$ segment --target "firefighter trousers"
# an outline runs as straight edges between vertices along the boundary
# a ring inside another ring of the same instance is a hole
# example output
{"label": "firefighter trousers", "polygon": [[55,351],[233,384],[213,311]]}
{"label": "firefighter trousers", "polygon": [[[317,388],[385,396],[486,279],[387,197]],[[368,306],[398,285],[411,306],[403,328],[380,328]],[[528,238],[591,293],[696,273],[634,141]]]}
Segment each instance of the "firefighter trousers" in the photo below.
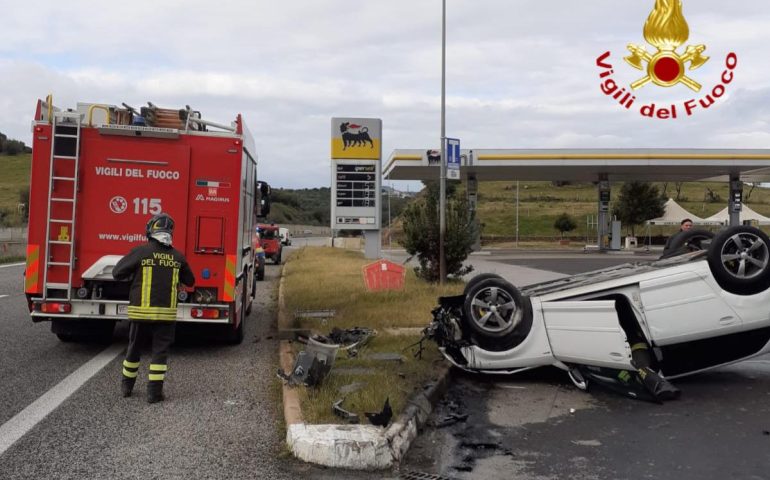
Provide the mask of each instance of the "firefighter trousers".
{"label": "firefighter trousers", "polygon": [[176,322],[154,321],[142,322],[130,321],[129,332],[129,341],[125,359],[123,363],[123,378],[136,379],[140,363],[141,348],[146,342],[151,342],[151,355],[148,378],[149,382],[164,382],[167,369],[167,361],[170,347],[175,337]]}

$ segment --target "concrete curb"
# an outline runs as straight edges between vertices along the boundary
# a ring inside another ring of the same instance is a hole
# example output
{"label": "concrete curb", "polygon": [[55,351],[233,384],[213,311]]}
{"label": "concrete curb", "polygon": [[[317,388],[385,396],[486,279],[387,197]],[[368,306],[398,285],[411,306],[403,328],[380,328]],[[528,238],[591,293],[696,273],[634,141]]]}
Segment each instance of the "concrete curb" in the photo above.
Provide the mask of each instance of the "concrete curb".
{"label": "concrete curb", "polygon": [[[416,436],[420,427],[424,425],[438,400],[446,391],[451,370],[447,363],[437,370],[437,378],[409,400],[409,404],[387,429],[370,425],[309,425],[304,423],[297,389],[284,384],[282,388],[284,417],[286,424],[286,443],[294,456],[304,461],[330,467],[362,470],[383,469],[392,467],[402,459]],[[285,372],[290,372],[295,362],[290,341],[282,340],[279,349],[280,368]],[[278,317],[279,329],[289,327],[288,315],[285,311],[282,276],[279,283],[278,304]]]}

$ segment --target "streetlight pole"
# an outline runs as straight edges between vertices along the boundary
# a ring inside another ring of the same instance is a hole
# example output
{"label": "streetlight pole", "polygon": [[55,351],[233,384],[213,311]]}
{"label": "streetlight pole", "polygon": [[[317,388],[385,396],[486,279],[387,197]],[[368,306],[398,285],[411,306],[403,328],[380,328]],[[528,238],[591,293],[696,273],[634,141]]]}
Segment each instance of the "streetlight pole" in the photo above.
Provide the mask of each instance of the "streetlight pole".
{"label": "streetlight pole", "polygon": [[439,278],[441,286],[445,283],[447,275],[446,269],[445,250],[446,220],[446,155],[445,108],[445,89],[446,51],[446,0],[442,0],[442,40],[441,83],[441,124],[440,171],[439,214],[440,218],[439,247]]}

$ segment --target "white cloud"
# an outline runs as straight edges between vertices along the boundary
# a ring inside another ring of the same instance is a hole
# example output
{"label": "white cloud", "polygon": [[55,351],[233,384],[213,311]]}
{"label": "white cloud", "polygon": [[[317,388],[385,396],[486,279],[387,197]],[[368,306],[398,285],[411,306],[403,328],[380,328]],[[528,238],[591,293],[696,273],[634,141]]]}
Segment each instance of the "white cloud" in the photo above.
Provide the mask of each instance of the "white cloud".
{"label": "white cloud", "polygon": [[[426,148],[438,145],[440,112],[440,2],[423,0],[290,2],[230,0],[215,3],[199,0],[111,2],[35,0],[5,3],[0,40],[0,132],[30,142],[29,127],[36,100],[52,91],[57,106],[74,107],[77,102],[127,103],[136,107],[151,103],[178,109],[188,104],[215,122],[228,123],[242,112],[256,138],[262,176],[278,187],[309,187],[329,185],[329,118],[338,115],[383,117],[385,156],[396,148]],[[735,4],[714,0],[684,0],[684,12],[690,26],[690,43],[706,43],[709,63],[687,74],[705,86],[697,95],[681,85],[667,90],[649,85],[637,91],[636,107],[654,100],[659,106],[702,97],[717,83],[729,51],[739,54],[739,65],[724,97],[712,108],[675,121],[651,120],[625,109],[601,92],[596,57],[609,49],[617,83],[625,86],[644,75],[623,63],[627,43],[645,45],[641,30],[653,2],[498,0],[452,0],[447,2],[447,134],[460,137],[467,148],[669,147],[770,147],[769,123],[770,77],[764,49],[770,39],[770,14],[764,1],[749,0]]]}

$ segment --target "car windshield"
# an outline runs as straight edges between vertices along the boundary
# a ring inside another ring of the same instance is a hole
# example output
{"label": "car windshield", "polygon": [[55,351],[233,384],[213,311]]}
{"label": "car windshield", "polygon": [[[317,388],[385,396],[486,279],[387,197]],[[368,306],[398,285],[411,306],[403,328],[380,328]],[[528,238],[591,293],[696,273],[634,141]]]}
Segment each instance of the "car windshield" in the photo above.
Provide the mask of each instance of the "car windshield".
{"label": "car windshield", "polygon": [[275,239],[276,237],[276,231],[272,230],[263,230],[261,235],[263,239]]}

